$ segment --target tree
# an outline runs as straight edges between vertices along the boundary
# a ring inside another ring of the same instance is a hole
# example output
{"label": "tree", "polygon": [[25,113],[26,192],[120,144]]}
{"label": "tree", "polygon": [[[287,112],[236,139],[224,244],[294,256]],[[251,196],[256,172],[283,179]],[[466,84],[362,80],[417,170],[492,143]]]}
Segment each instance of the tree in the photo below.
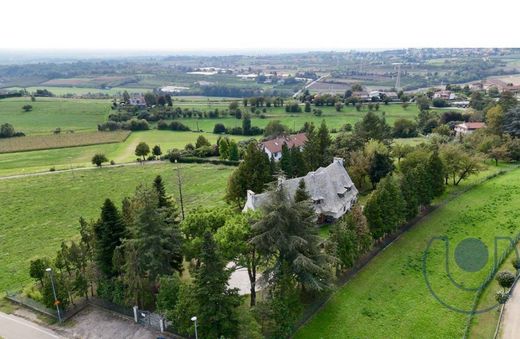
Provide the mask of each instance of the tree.
{"label": "tree", "polygon": [[152,154],[157,157],[161,156],[162,152],[162,151],[159,145],[155,145],[152,149]]}
{"label": "tree", "polygon": [[150,92],[147,92],[144,96],[145,102],[148,107],[155,105],[157,103],[157,99],[156,95]]}
{"label": "tree", "polygon": [[515,280],[515,276],[511,273],[507,271],[502,271],[497,274],[496,279],[499,284],[504,290],[504,291],[512,286]]}
{"label": "tree", "polygon": [[289,129],[278,120],[270,120],[266,126],[264,130],[264,136],[270,138],[275,138],[279,136],[287,134]]}
{"label": "tree", "polygon": [[5,124],[0,125],[0,138],[7,138],[12,137],[15,135],[15,131],[14,126],[8,123],[3,123]]}
{"label": "tree", "polygon": [[503,108],[499,105],[495,105],[487,111],[486,118],[486,123],[488,130],[497,135],[502,135],[503,131],[504,113]]}
{"label": "tree", "polygon": [[366,142],[371,139],[382,141],[386,140],[391,138],[391,128],[386,122],[385,117],[378,117],[374,112],[368,112],[361,121],[356,123],[354,129],[354,133],[359,137]]}
{"label": "tree", "polygon": [[504,111],[507,111],[513,108],[518,105],[518,101],[514,94],[510,91],[507,91],[507,90],[502,92],[498,101],[498,105],[502,107]]}
{"label": "tree", "polygon": [[246,198],[247,190],[251,190],[256,193],[260,193],[264,191],[266,184],[272,180],[269,160],[267,154],[261,150],[255,142],[251,142],[248,146],[243,160],[229,178],[228,181],[226,196],[226,200],[230,203],[234,203],[238,206],[241,206]]}
{"label": "tree", "polygon": [[226,133],[226,129],[224,124],[220,123],[216,123],[218,124],[215,124],[213,131],[214,134],[221,134]]}
{"label": "tree", "polygon": [[94,155],[91,161],[92,163],[93,164],[97,166],[97,167],[101,167],[104,162],[108,162],[108,161],[107,157],[104,154],[98,153]]}
{"label": "tree", "polygon": [[199,135],[196,141],[195,148],[198,148],[206,146],[211,146],[211,144],[203,135]]}
{"label": "tree", "polygon": [[125,90],[123,93],[123,101],[126,105],[127,104],[130,102],[130,96],[128,92],[128,91]]}
{"label": "tree", "polygon": [[247,214],[243,213],[238,213],[227,219],[224,225],[216,231],[215,238],[219,248],[224,255],[225,259],[232,261],[239,267],[246,267],[250,283],[250,306],[256,306],[256,284],[258,267],[265,263],[266,258],[259,254],[255,245],[249,241],[255,236],[251,226],[258,220],[258,213],[254,213],[248,212]]}
{"label": "tree", "polygon": [[365,206],[364,213],[371,231],[375,238],[380,237],[385,234],[393,231],[405,221],[405,209],[406,205],[402,194],[395,180],[392,176],[388,176],[380,181],[376,189],[371,193]]}
{"label": "tree", "polygon": [[393,171],[395,167],[394,167],[392,159],[387,155],[376,152],[372,158],[369,169],[368,174],[374,188],[377,183],[383,178]]}
{"label": "tree", "polygon": [[230,156],[229,151],[229,147],[230,147],[228,138],[222,138],[221,140],[220,138],[217,144],[218,146],[219,158],[222,159],[229,159]]}
{"label": "tree", "polygon": [[29,271],[30,277],[40,282],[41,286],[43,286],[43,279],[45,275],[46,271],[46,269],[50,267],[50,263],[48,259],[44,258],[40,258],[30,262],[30,269]]}
{"label": "tree", "polygon": [[444,193],[445,189],[444,179],[445,177],[445,168],[443,163],[439,155],[438,151],[434,151],[428,160],[428,169],[430,178],[431,186],[431,191],[434,197],[440,196]]}
{"label": "tree", "polygon": [[416,137],[418,136],[417,125],[416,123],[410,120],[406,119],[399,119],[394,122],[393,135],[393,137],[398,138],[411,138]]}
{"label": "tree", "polygon": [[457,186],[460,182],[468,177],[481,171],[483,167],[481,163],[482,159],[480,156],[469,153],[460,145],[450,144],[445,144],[440,149],[440,156],[445,166],[446,184],[448,180],[448,176],[452,178],[453,185]]}
{"label": "tree", "polygon": [[101,214],[99,220],[94,225],[93,230],[95,241],[95,260],[98,267],[105,277],[109,278],[114,275],[113,258],[116,247],[120,246],[126,234],[126,229],[119,211],[110,199],[106,199],[101,209]]}
{"label": "tree", "polygon": [[243,135],[251,135],[251,115],[247,113],[243,115],[242,120],[242,127]]}
{"label": "tree", "polygon": [[286,177],[291,178],[293,177],[294,173],[293,165],[291,157],[291,152],[286,143],[284,142],[282,146],[281,152],[280,167],[281,169],[284,173]]}
{"label": "tree", "polygon": [[302,177],[299,182],[298,187],[295,193],[294,201],[297,203],[310,200],[310,197],[306,189],[305,181]]}
{"label": "tree", "polygon": [[26,112],[27,112],[31,111],[33,107],[31,106],[33,105],[25,105],[21,108]]}
{"label": "tree", "polygon": [[370,248],[372,242],[372,238],[369,231],[366,219],[359,205],[354,205],[350,213],[345,215],[332,226],[329,237],[326,243],[326,249],[330,254],[339,259],[337,266],[337,273],[343,268],[347,268],[352,267],[357,259]]}
{"label": "tree", "polygon": [[271,258],[263,274],[265,280],[270,284],[275,284],[288,276],[294,279],[306,289],[317,291],[322,291],[331,287],[331,277],[328,265],[333,258],[320,250],[321,241],[315,226],[315,213],[309,201],[295,202],[293,197],[289,197],[283,184],[268,192],[269,198],[261,208],[262,218],[252,226],[257,235],[250,240],[264,256]]}
{"label": "tree", "polygon": [[146,156],[150,153],[150,149],[148,145],[144,142],[140,142],[136,147],[135,151],[135,155],[138,156],[142,157],[143,162],[144,161]]}
{"label": "tree", "polygon": [[399,143],[395,143],[392,147],[391,151],[391,155],[397,159],[399,165],[400,163],[402,158],[406,157],[407,155],[413,151],[413,147],[407,144]]}
{"label": "tree", "polygon": [[420,95],[415,99],[416,101],[417,107],[418,107],[420,111],[426,111],[430,109],[430,101],[428,97],[424,95]]}
{"label": "tree", "polygon": [[180,277],[175,273],[169,276],[162,276],[159,280],[159,293],[157,294],[157,298],[156,305],[158,310],[164,314],[166,314],[167,318],[172,318],[171,314],[175,309],[177,305],[179,298],[179,292],[181,284]]}
{"label": "tree", "polygon": [[232,161],[238,161],[240,157],[237,143],[233,140],[232,139],[229,143],[229,157],[228,159]]}
{"label": "tree", "polygon": [[226,261],[223,260],[217,250],[216,244],[211,233],[206,232],[203,239],[202,248],[200,259],[201,264],[199,268],[195,271],[193,284],[194,288],[193,296],[197,306],[197,316],[200,320],[199,325],[199,329],[201,337],[208,338],[235,337],[238,329],[238,320],[237,307],[242,303],[237,289],[230,289],[227,284],[231,273],[226,268]]}
{"label": "tree", "polygon": [[509,134],[513,137],[520,137],[520,106],[517,106],[507,111],[504,115],[503,124],[503,131]]}
{"label": "tree", "polygon": [[324,120],[323,120],[318,131],[312,123],[308,132],[307,133],[307,140],[303,148],[303,157],[305,160],[306,168],[310,170],[315,170],[321,166],[323,167],[329,165],[331,158],[329,152],[329,148],[332,142],[328,128]]}

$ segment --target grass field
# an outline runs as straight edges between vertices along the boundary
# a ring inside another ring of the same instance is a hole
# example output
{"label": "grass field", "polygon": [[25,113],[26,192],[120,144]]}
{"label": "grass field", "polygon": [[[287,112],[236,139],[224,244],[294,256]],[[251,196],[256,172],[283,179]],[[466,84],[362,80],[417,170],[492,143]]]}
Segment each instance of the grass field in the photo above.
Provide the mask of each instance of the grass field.
{"label": "grass field", "polygon": [[[138,165],[116,168],[104,168],[16,179],[0,180],[0,195],[2,199],[0,214],[0,291],[18,286],[28,280],[28,266],[31,259],[44,255],[53,256],[59,247],[61,241],[78,237],[78,218],[82,216],[88,219],[97,217],[101,206],[105,198],[111,198],[119,205],[123,197],[131,195],[139,183],[150,184],[156,175],[162,175],[168,192],[178,198],[177,176],[173,164]],[[197,206],[212,206],[224,203],[222,199],[228,176],[234,168],[224,166],[187,164],[180,167],[183,180],[183,196],[187,212]]]}
{"label": "grass field", "polygon": [[[182,149],[188,143],[195,144],[197,138],[201,133],[189,132],[181,132],[150,130],[151,131],[132,132],[125,142],[76,147],[70,148],[54,149],[0,154],[0,176],[28,173],[47,171],[52,167],[58,170],[71,168],[88,167],[92,166],[91,161],[92,156],[97,153],[103,153],[107,156],[109,160],[113,160],[118,163],[136,161],[135,148],[139,142],[143,141],[147,143],[152,147],[157,144],[161,146],[163,153],[172,148],[177,148]],[[219,136],[211,133],[202,133],[211,143],[215,143]],[[240,136],[232,136],[231,138],[238,141],[244,138]]]}
{"label": "grass field", "polygon": [[[88,131],[96,131],[99,123],[106,121],[110,108],[110,101],[106,100],[59,99],[57,98],[37,98],[35,102],[31,102],[30,98],[11,98],[0,100],[0,123],[9,123],[13,125],[17,131],[23,131],[26,135],[35,134],[48,134],[58,127],[63,130]],[[21,107],[27,104],[32,105],[34,110],[28,112],[23,111]]]}
{"label": "grass field", "polygon": [[[446,338],[462,337],[468,315],[455,312],[441,305],[428,290],[422,273],[423,255],[428,243],[432,237],[446,235],[451,243],[449,257],[450,271],[455,280],[467,287],[477,287],[491,269],[495,236],[511,236],[520,230],[520,212],[517,207],[520,203],[520,170],[515,170],[475,187],[429,215],[374,259],[346,285],[339,289],[321,311],[296,334],[295,338],[394,338],[401,337]],[[443,243],[437,240],[433,244],[425,267],[433,289],[441,299],[458,308],[470,309],[474,293],[459,289],[451,284],[446,275],[444,264],[445,253]],[[488,247],[490,259],[484,268],[475,273],[464,272],[456,264],[452,253],[457,243],[468,237],[480,238]],[[503,252],[508,243],[503,242],[498,245],[498,252]]]}
{"label": "grass field", "polygon": [[129,131],[116,131],[114,132],[97,132],[75,133],[65,133],[46,135],[34,135],[30,136],[0,139],[0,153],[7,153],[25,151],[73,147],[90,145],[122,142],[127,138],[130,133]]}

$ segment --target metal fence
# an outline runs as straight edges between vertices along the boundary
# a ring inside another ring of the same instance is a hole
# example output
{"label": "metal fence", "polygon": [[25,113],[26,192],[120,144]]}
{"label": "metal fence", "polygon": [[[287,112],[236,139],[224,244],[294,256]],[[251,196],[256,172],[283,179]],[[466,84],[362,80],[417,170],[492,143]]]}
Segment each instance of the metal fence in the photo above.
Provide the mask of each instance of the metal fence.
{"label": "metal fence", "polygon": [[[175,333],[172,326],[167,321],[164,317],[159,314],[145,310],[141,310],[136,307],[134,308],[120,305],[95,297],[91,297],[88,299],[82,299],[69,307],[65,310],[61,310],[60,314],[63,321],[66,321],[90,305],[104,309],[125,317],[130,321],[133,321],[145,327],[155,331],[164,333],[173,338],[184,338]],[[57,310],[48,308],[44,305],[30,298],[25,296],[19,291],[6,291],[6,298],[11,301],[52,318],[58,319]]]}

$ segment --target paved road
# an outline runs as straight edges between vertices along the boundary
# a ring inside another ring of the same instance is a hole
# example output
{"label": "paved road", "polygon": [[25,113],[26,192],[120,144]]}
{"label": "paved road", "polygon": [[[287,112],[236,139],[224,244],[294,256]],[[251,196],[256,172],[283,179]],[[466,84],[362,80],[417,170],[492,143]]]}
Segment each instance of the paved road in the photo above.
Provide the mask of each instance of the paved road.
{"label": "paved road", "polygon": [[50,330],[24,319],[16,316],[3,313],[0,312],[0,336],[6,339],[18,339],[22,338],[39,339],[52,339],[63,338]]}
{"label": "paved road", "polygon": [[517,283],[513,290],[512,294],[510,298],[507,302],[505,306],[502,320],[501,329],[503,339],[513,339],[520,338],[520,287]]}

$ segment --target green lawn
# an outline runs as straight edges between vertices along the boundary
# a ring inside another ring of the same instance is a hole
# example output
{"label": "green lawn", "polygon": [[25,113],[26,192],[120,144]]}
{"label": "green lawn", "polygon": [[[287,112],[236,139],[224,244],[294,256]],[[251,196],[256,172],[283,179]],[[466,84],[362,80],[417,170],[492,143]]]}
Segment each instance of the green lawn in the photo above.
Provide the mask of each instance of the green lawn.
{"label": "green lawn", "polygon": [[[0,180],[0,195],[2,199],[0,213],[0,291],[10,288],[15,288],[28,281],[28,266],[30,260],[43,255],[53,257],[61,241],[78,237],[78,219],[81,215],[87,219],[96,218],[103,201],[108,197],[112,199],[119,205],[123,197],[131,195],[139,183],[150,184],[158,173],[163,176],[168,193],[178,198],[177,176],[173,164],[166,164],[139,165],[117,168],[105,168],[16,179]],[[187,164],[180,167],[183,180],[183,196],[187,212],[198,206],[212,206],[221,204],[228,176],[234,168],[224,166]]]}
{"label": "green lawn", "polygon": [[[31,134],[50,134],[55,129],[59,127],[63,130],[88,131],[96,131],[99,123],[106,121],[110,109],[110,101],[106,100],[59,99],[57,98],[41,98],[37,97],[35,102],[31,102],[30,98],[12,98],[0,100],[0,124],[5,123],[9,123],[13,125],[17,131],[21,131],[28,135]],[[29,112],[25,112],[21,107],[28,104],[33,106],[33,110]]]}
{"label": "green lawn", "polygon": [[[270,120],[279,120],[290,128],[295,129],[299,129],[303,126],[305,122],[313,122],[316,124],[320,124],[322,120],[325,120],[330,130],[333,128],[338,129],[342,126],[347,123],[353,124],[361,119],[367,112],[366,106],[360,113],[352,106],[347,106],[340,112],[336,112],[335,107],[317,107],[323,111],[322,116],[316,116],[311,113],[286,113],[284,109],[279,107],[266,108],[266,113],[252,114],[252,125],[264,128]],[[417,107],[412,105],[405,109],[397,104],[392,104],[388,105],[380,105],[380,110],[375,113],[382,115],[384,111],[388,123],[392,125],[394,121],[400,118],[405,118],[414,120],[418,113]],[[241,126],[241,120],[231,117],[226,118],[212,119],[194,119],[188,118],[179,120],[191,128],[196,129],[198,124],[199,129],[211,132],[216,123],[222,123],[227,127],[232,127]],[[181,106],[183,108],[192,108],[204,111],[213,110],[217,108],[220,110],[226,109],[228,105],[217,104],[207,105],[209,104],[188,103]],[[264,114],[266,118],[260,118],[260,114]]]}
{"label": "green lawn", "polygon": [[[495,236],[511,236],[520,230],[520,170],[515,170],[480,185],[463,194],[431,214],[374,259],[346,285],[339,289],[321,311],[296,333],[296,338],[393,338],[401,337],[442,338],[462,337],[468,315],[455,312],[441,305],[428,290],[422,272],[422,258],[429,240],[435,236],[446,235],[450,241],[449,261],[451,273],[455,280],[467,287],[477,287],[491,269]],[[448,279],[444,267],[444,246],[439,240],[432,245],[427,262],[426,270],[433,289],[441,299],[458,308],[470,309],[475,292],[463,291],[452,285]],[[453,255],[456,244],[468,237],[480,238],[488,247],[490,259],[485,267],[476,273],[463,272],[456,264]],[[507,246],[507,242],[500,242],[498,248],[500,254]]]}

